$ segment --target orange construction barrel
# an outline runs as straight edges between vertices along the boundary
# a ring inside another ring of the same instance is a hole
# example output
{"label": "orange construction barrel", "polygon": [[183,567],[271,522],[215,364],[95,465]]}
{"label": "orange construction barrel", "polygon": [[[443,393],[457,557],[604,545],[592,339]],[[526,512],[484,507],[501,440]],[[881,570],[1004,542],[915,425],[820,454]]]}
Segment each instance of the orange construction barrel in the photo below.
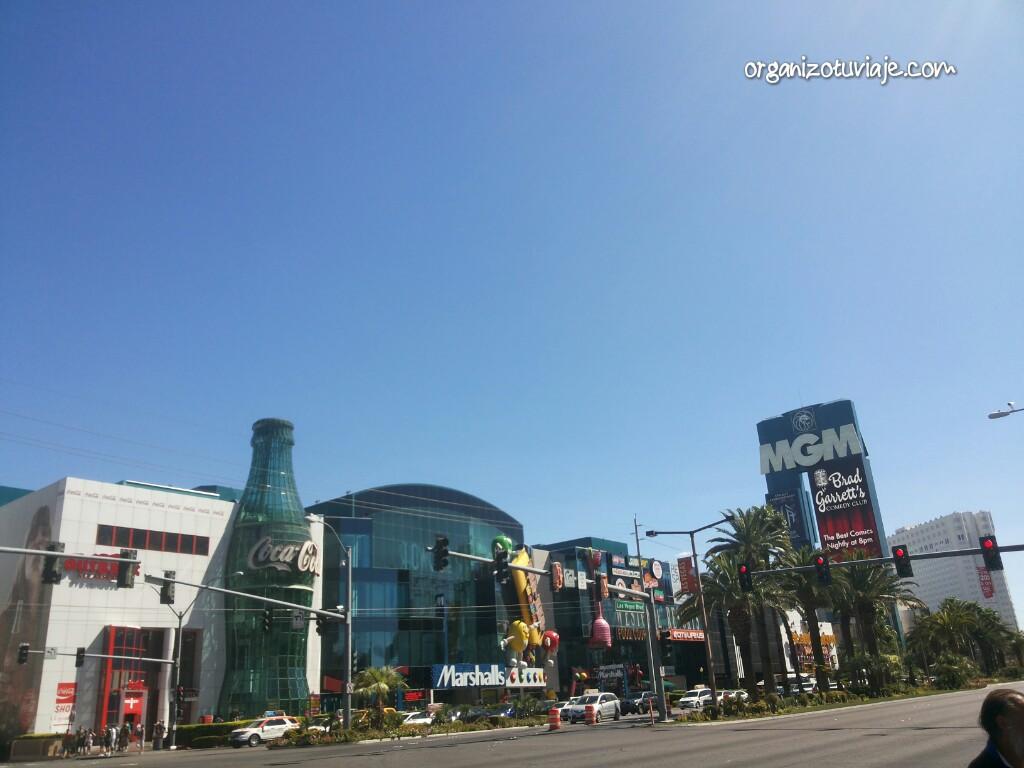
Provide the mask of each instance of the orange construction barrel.
{"label": "orange construction barrel", "polygon": [[548,719],[549,731],[559,730],[561,726],[561,719],[560,710],[557,708],[551,708],[548,713]]}
{"label": "orange construction barrel", "polygon": [[595,709],[594,705],[586,705],[585,710],[585,721],[586,725],[595,725]]}

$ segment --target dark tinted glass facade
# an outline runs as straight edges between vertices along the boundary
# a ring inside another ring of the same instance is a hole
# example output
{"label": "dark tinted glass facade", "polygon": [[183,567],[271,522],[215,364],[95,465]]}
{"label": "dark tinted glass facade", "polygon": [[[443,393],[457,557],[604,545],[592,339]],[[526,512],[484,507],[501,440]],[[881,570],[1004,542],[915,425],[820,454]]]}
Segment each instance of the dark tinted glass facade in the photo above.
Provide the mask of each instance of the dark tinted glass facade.
{"label": "dark tinted glass facade", "polygon": [[[506,616],[490,565],[451,557],[449,566],[441,572],[433,571],[430,547],[438,535],[448,536],[451,551],[490,557],[493,537],[504,533],[520,544],[523,536],[521,524],[494,506],[470,494],[434,485],[404,484],[369,489],[313,505],[307,511],[324,517],[353,551],[353,628],[354,672],[370,666],[388,665],[407,668],[410,688],[430,687],[430,665],[448,662],[498,662],[499,620]],[[322,668],[324,693],[341,690],[344,676],[344,626],[328,626],[323,635]],[[337,565],[343,560],[336,537],[324,532],[324,606],[345,605],[345,569]]]}

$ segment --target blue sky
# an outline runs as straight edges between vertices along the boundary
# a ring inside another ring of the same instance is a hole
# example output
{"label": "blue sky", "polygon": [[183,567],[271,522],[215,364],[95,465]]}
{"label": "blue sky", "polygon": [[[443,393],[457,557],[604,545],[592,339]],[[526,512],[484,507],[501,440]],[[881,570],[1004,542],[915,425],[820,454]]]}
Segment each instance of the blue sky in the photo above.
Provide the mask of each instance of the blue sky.
{"label": "blue sky", "polygon": [[[1024,542],[1024,415],[989,422],[984,414],[1024,394],[1021,239],[1024,9],[1014,3],[701,4],[281,3],[4,3],[0,8],[0,484],[37,488],[65,475],[174,483],[245,482],[250,423],[263,416],[295,421],[297,478],[304,502],[391,482],[432,482],[477,494],[521,519],[532,542],[590,534],[626,540],[635,513],[646,527],[685,528],[709,522],[723,509],[763,502],[755,422],[801,405],[847,397],[857,403],[887,530],[958,510],[991,509],[1003,542]],[[959,73],[936,80],[789,80],[774,86],[744,78],[746,61],[797,60],[945,60]],[[1014,595],[1024,599],[1024,559],[1006,555]],[[651,555],[672,556],[670,540],[644,545]]]}

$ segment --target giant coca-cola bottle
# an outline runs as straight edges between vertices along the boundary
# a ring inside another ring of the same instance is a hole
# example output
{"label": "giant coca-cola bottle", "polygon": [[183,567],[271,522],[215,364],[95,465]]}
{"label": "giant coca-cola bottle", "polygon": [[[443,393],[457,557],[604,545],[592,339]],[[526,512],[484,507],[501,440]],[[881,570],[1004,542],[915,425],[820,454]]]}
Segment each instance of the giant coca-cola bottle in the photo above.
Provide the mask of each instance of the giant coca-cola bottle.
{"label": "giant coca-cola bottle", "polygon": [[[293,423],[279,419],[261,419],[253,425],[251,470],[234,518],[225,570],[227,588],[310,607],[314,578],[319,569],[319,551],[310,536],[310,529],[296,489],[292,467]],[[309,693],[306,676],[307,624],[304,620],[293,621],[291,610],[275,606],[270,622],[265,611],[267,604],[238,597],[225,596],[226,668],[218,709],[224,717],[237,712],[243,716],[256,715],[268,709],[282,709],[290,714],[304,711]]]}

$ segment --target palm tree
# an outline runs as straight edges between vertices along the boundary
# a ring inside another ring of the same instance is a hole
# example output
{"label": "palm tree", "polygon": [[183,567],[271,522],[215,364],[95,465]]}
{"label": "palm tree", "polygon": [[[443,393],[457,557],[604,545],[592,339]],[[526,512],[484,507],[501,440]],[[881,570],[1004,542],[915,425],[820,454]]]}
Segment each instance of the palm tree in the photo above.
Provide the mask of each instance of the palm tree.
{"label": "palm tree", "polygon": [[1018,631],[1013,633],[1007,645],[1009,651],[1013,653],[1019,666],[1024,666],[1024,632]]}
{"label": "palm tree", "polygon": [[[876,659],[879,655],[878,638],[875,624],[878,613],[902,604],[912,607],[924,607],[923,603],[910,591],[906,581],[900,579],[892,568],[885,565],[873,564],[855,565],[838,569],[839,592],[844,593],[842,601],[847,609],[851,608],[867,653]],[[868,556],[863,550],[857,550],[847,557],[847,561],[866,560]]]}
{"label": "palm tree", "polygon": [[1013,639],[1013,634],[996,611],[973,602],[967,602],[966,609],[973,618],[973,630],[971,634],[971,639],[981,655],[981,664],[983,671],[987,674],[993,673],[997,667],[1005,666],[1005,653]]}
{"label": "palm tree", "polygon": [[[704,571],[700,574],[705,607],[710,615],[716,607],[724,614],[738,645],[745,675],[745,687],[751,696],[756,696],[756,678],[753,671],[751,639],[752,613],[751,595],[743,591],[740,585],[738,567],[740,561],[734,553],[724,552],[706,559]],[[680,623],[688,622],[701,613],[696,594],[685,595],[684,602],[678,606],[677,613]]]}
{"label": "palm tree", "polygon": [[[755,506],[746,510],[738,509],[723,515],[727,527],[715,529],[720,535],[708,541],[713,545],[708,551],[709,556],[724,552],[735,553],[738,563],[745,563],[754,570],[768,569],[773,561],[789,544],[789,533],[784,518],[770,506]],[[769,635],[765,609],[774,609],[769,593],[760,582],[754,593],[754,626],[757,633],[761,665],[766,693],[775,690],[775,677],[773,673],[768,639]]]}
{"label": "palm tree", "polygon": [[[815,573],[811,571],[791,571],[780,575],[776,580],[781,590],[789,595],[793,606],[801,615],[808,627],[815,667],[815,675],[819,691],[828,691],[828,677],[817,614],[818,609],[828,607],[832,602],[827,588],[819,582]],[[779,565],[786,568],[809,567],[814,565],[815,559],[821,552],[805,546],[798,549],[789,548],[783,552],[778,561]]]}
{"label": "palm tree", "polygon": [[376,712],[376,727],[381,727],[384,722],[384,708],[386,700],[393,691],[408,688],[403,675],[393,667],[385,666],[381,667],[370,667],[359,672],[355,680],[355,694],[362,697],[366,697],[374,701]]}

